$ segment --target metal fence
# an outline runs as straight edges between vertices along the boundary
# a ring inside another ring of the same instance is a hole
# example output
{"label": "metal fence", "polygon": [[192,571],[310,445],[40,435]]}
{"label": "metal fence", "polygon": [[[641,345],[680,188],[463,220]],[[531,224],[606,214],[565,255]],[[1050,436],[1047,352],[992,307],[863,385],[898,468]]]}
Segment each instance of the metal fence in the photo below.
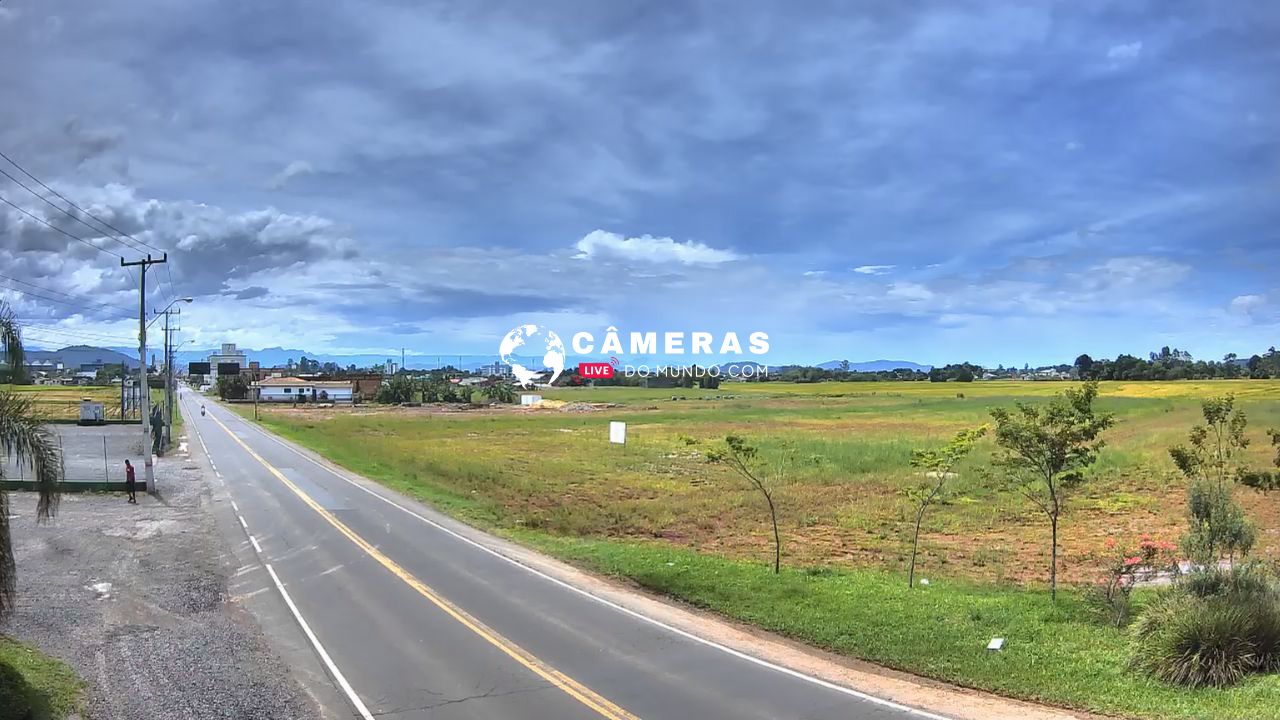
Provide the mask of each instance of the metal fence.
{"label": "metal fence", "polygon": [[[144,479],[144,439],[140,425],[79,426],[75,425],[52,425],[48,428],[54,433],[62,453],[64,469],[64,481],[72,490],[76,484],[84,484],[88,490],[109,484],[122,484],[125,480],[125,458],[135,466],[135,476],[140,484]],[[32,468],[17,463],[10,456],[5,461],[3,472],[5,480],[21,484],[32,480]]]}

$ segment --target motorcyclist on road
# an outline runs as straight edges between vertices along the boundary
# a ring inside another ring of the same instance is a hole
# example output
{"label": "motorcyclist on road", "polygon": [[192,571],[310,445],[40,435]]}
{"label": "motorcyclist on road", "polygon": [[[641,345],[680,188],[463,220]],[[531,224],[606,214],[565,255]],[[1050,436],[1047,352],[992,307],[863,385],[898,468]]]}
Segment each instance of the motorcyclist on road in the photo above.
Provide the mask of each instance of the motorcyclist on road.
{"label": "motorcyclist on road", "polygon": [[206,413],[205,406],[202,402],[201,409],[201,415],[204,417]]}

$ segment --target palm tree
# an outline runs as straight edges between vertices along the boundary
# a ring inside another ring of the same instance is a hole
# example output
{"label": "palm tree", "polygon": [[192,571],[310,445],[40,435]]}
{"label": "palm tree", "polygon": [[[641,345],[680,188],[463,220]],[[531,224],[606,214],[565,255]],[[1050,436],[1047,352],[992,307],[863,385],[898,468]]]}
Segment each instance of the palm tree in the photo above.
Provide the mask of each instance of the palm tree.
{"label": "palm tree", "polygon": [[[52,436],[37,417],[32,402],[26,394],[0,390],[0,459],[13,459],[17,465],[31,467],[38,493],[37,521],[45,521],[56,512],[63,472],[62,459]],[[16,573],[9,526],[9,505],[7,492],[0,486],[0,620],[13,611],[16,592]],[[0,343],[14,378],[20,377],[23,366],[23,352],[20,329],[15,316],[7,304],[0,300]],[[4,479],[4,464],[0,462],[0,480]]]}

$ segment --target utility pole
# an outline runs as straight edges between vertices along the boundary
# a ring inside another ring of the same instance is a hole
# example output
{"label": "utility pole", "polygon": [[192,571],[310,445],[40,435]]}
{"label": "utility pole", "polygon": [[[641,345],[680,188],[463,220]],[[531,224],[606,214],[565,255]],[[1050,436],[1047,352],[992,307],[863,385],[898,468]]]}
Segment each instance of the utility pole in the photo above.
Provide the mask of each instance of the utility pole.
{"label": "utility pole", "polygon": [[143,433],[143,445],[145,454],[144,477],[148,492],[154,494],[156,490],[155,486],[150,427],[150,399],[148,385],[146,346],[146,272],[150,265],[167,263],[167,251],[161,258],[153,260],[149,252],[144,260],[128,262],[121,258],[120,263],[122,267],[139,266],[141,270],[140,276],[139,327],[139,357],[140,365],[139,374],[140,394],[139,399]]}
{"label": "utility pole", "polygon": [[164,436],[165,447],[172,445],[171,431],[175,397],[174,388],[175,377],[173,372],[174,348],[172,334],[180,329],[171,327],[170,320],[172,313],[181,314],[181,307],[156,312],[156,315],[165,315],[164,340],[165,394],[164,417],[165,421]]}

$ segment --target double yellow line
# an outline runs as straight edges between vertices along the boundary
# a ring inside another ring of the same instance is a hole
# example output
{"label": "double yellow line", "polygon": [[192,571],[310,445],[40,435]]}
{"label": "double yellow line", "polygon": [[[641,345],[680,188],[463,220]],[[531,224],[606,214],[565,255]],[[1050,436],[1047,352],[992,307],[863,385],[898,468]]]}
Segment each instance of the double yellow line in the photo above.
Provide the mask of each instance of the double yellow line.
{"label": "double yellow line", "polygon": [[639,718],[546,663],[495,631],[433,590],[352,530],[319,504],[261,456],[211,413],[209,417],[251,456],[261,464],[314,511],[368,555],[429,601],[465,627],[519,663],[608,720],[640,720]]}

